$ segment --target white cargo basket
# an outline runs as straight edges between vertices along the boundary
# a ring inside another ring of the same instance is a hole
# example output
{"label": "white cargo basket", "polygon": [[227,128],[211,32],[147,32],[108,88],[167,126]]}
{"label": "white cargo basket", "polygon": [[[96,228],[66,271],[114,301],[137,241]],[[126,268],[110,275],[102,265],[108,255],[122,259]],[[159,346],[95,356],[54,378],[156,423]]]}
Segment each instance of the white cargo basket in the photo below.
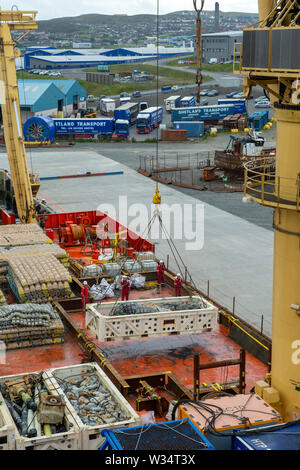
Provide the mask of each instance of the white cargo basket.
{"label": "white cargo basket", "polygon": [[[86,313],[86,327],[96,336],[99,341],[108,341],[147,337],[156,337],[174,334],[188,334],[199,333],[215,329],[217,324],[218,309],[208,302],[199,296],[192,297],[176,297],[136,300],[124,302],[107,302],[99,304],[89,304]],[[115,315],[111,316],[112,311],[123,304],[126,309],[129,305],[151,306],[158,311],[151,313],[138,313],[126,315]],[[162,308],[167,303],[171,307],[176,305],[179,310],[166,310]],[[196,304],[196,308],[190,309],[185,309],[189,302]]]}
{"label": "white cargo basket", "polygon": [[0,392],[0,450],[15,450],[15,443],[16,439],[15,424],[6,405],[3,397]]}
{"label": "white cargo basket", "polygon": [[[122,395],[99,366],[95,363],[89,363],[46,370],[45,374],[55,389],[60,391],[71,410],[81,431],[81,448],[84,450],[98,450],[105,439],[101,435],[102,429],[114,429],[137,426],[141,424],[141,418]],[[113,400],[118,404],[118,408],[126,415],[126,419],[118,422],[93,425],[84,424],[77,412],[61,388],[59,384],[68,379],[68,378],[81,376],[86,373],[95,373],[101,385],[110,393]]]}
{"label": "white cargo basket", "polygon": [[[80,435],[80,430],[67,404],[66,403],[64,423],[67,431],[65,432],[44,436],[39,436],[32,438],[21,436],[17,427],[14,422],[8,409],[7,410],[14,427],[15,443],[15,450],[79,450],[81,442]],[[24,373],[10,376],[0,377],[0,383],[4,384],[5,381],[20,377],[40,375],[42,373],[36,372],[32,373]],[[59,395],[58,391],[51,387],[51,393],[57,396]],[[50,393],[49,385],[43,376],[45,386]]]}

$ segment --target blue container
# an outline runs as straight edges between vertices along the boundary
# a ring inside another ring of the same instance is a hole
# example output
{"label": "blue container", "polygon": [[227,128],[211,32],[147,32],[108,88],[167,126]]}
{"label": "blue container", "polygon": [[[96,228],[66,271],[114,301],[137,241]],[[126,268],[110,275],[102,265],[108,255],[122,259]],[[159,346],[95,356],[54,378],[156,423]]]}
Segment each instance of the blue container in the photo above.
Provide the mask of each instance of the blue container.
{"label": "blue container", "polygon": [[[287,427],[273,431],[268,432],[266,427],[266,432],[254,434],[247,436],[235,437],[233,441],[233,449],[236,450],[300,450],[300,421],[295,424],[292,424]],[[276,427],[280,428],[280,424]]]}
{"label": "blue container", "polygon": [[257,131],[260,131],[266,125],[269,120],[269,111],[267,110],[261,110],[263,111],[259,111],[255,112],[249,116],[248,121],[248,126],[252,128]]}
{"label": "blue container", "polygon": [[101,434],[106,440],[99,450],[174,450],[178,451],[182,450],[186,451],[191,450],[215,450],[214,448],[206,438],[194,425],[188,418],[182,420],[170,421],[163,423],[158,423],[147,425],[114,430],[103,430]]}
{"label": "blue container", "polygon": [[190,139],[191,137],[198,138],[204,136],[204,122],[202,121],[183,121],[177,122],[177,121],[173,123],[173,129],[187,130],[187,135]]}

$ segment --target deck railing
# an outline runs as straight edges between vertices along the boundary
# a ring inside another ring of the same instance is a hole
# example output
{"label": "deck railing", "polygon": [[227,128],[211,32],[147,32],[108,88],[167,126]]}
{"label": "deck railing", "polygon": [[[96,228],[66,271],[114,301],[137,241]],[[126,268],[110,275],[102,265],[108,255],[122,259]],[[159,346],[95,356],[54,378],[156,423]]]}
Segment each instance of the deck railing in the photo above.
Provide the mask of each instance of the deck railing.
{"label": "deck railing", "polygon": [[275,207],[281,207],[300,211],[300,174],[295,178],[291,178],[276,176],[276,163],[274,157],[267,157],[251,161],[245,164],[245,180],[244,191],[246,196],[249,196],[257,200],[260,204]]}

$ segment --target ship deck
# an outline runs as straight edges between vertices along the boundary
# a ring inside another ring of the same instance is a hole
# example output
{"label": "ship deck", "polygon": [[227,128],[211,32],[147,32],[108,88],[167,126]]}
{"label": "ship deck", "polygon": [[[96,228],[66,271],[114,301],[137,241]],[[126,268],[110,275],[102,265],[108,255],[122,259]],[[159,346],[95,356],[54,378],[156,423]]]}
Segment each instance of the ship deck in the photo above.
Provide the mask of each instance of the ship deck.
{"label": "ship deck", "polygon": [[[240,346],[228,337],[228,332],[223,326],[217,325],[217,330],[196,334],[188,334],[108,342],[98,342],[90,331],[85,328],[85,316],[83,312],[79,311],[67,315],[78,325],[100,349],[122,377],[141,376],[168,372],[172,372],[183,385],[192,390],[193,386],[193,359],[195,354],[200,354],[200,362],[212,362],[227,359],[235,359],[239,357]],[[71,332],[66,328],[63,344],[56,344],[48,346],[41,346],[7,351],[5,364],[0,364],[0,376],[39,371],[46,369],[77,364],[81,363],[84,356],[84,352]],[[201,371],[201,382],[208,384],[238,381],[239,375],[239,369],[237,365],[224,369],[212,369]],[[250,353],[246,352],[246,391],[250,390],[254,385],[256,381],[263,378],[267,371],[267,367]],[[170,286],[166,285],[159,294],[156,289],[146,290],[131,290],[130,299],[152,299],[160,297],[173,297],[173,290]]]}

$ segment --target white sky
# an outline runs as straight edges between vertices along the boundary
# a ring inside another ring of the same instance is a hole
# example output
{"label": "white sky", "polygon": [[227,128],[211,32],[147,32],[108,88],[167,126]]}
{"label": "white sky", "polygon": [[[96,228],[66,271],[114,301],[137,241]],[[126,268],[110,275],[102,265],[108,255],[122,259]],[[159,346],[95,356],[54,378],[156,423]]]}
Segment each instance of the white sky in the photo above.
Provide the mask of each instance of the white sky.
{"label": "white sky", "polygon": [[[157,0],[129,0],[125,3],[124,0],[110,0],[110,3],[105,0],[6,0],[1,0],[1,8],[4,10],[10,10],[13,5],[17,5],[18,9],[29,10],[36,10],[39,12],[37,18],[39,20],[67,16],[76,16],[89,13],[108,14],[126,14],[130,15],[147,13],[150,14],[156,14]],[[241,0],[219,0],[220,7],[221,11],[230,11],[253,12],[258,12],[257,1]],[[160,0],[160,13],[163,14],[176,11],[193,9],[193,4],[192,0]],[[214,10],[215,0],[206,0],[204,10]],[[198,0],[198,6],[202,2]]]}

